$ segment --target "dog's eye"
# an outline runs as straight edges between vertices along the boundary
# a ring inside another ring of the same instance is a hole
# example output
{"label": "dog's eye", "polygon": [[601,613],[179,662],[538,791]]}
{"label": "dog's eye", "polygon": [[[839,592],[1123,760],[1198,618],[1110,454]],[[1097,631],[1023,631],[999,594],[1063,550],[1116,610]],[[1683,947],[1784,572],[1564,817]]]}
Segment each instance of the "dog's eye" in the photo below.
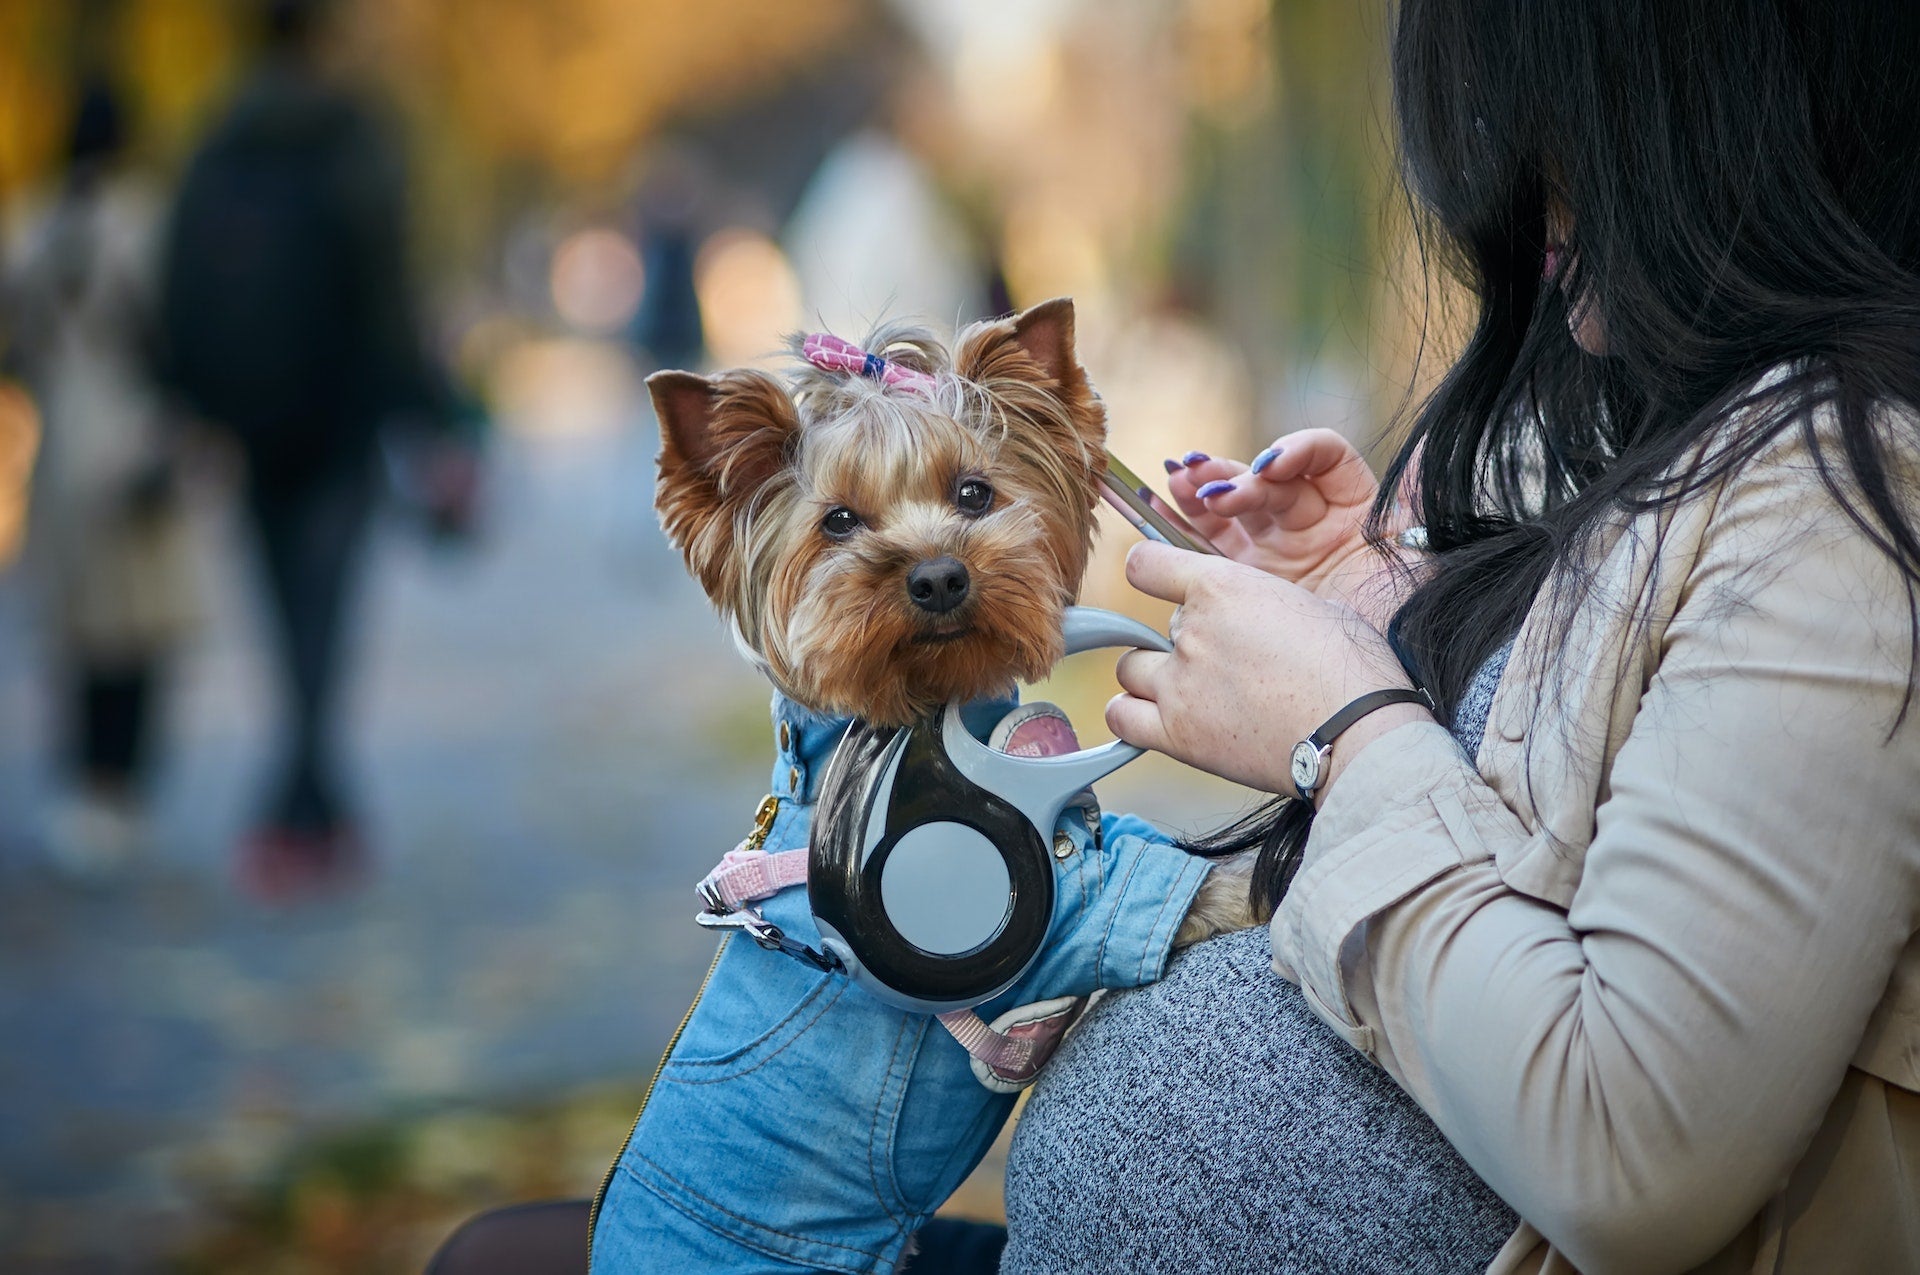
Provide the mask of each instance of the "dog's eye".
{"label": "dog's eye", "polygon": [[821,528],[826,535],[834,539],[843,539],[850,535],[862,525],[860,518],[850,509],[838,506],[829,510],[822,521]]}
{"label": "dog's eye", "polygon": [[966,479],[959,484],[955,497],[955,503],[960,510],[971,515],[978,515],[987,511],[992,505],[994,493],[990,485],[982,479]]}

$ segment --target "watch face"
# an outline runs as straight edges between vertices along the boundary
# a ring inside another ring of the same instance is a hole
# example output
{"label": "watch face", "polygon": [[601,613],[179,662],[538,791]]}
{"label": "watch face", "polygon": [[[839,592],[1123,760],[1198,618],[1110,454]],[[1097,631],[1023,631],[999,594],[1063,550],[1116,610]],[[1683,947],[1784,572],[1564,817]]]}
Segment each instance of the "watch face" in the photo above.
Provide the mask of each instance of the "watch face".
{"label": "watch face", "polygon": [[1304,793],[1316,786],[1320,777],[1320,754],[1309,741],[1302,741],[1295,746],[1291,756],[1291,776],[1297,789]]}

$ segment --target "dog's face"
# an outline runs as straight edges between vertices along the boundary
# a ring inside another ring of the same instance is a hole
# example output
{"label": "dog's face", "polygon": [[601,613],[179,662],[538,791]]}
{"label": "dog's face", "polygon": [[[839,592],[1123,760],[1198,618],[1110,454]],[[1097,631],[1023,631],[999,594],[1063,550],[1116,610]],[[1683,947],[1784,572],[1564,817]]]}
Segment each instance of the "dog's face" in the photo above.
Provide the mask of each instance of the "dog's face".
{"label": "dog's face", "polygon": [[780,689],[803,705],[887,725],[904,725],[946,703],[1004,691],[1013,680],[1041,678],[1062,655],[1061,618],[1076,592],[1090,551],[1096,479],[1104,464],[1104,411],[1074,357],[1072,303],[1056,299],[1007,320],[973,325],[960,334],[950,366],[942,349],[918,333],[881,334],[867,349],[934,377],[929,393],[805,367],[790,387],[757,370],[735,370],[708,379],[681,372],[661,372],[648,380],[663,431],[657,506],[663,525],[700,583]]}

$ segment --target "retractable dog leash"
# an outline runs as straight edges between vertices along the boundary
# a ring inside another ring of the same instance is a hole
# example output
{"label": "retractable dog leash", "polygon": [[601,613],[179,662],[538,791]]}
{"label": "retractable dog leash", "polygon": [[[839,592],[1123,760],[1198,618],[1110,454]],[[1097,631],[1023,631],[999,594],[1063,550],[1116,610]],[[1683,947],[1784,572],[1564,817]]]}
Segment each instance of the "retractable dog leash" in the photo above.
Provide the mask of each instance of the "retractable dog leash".
{"label": "retractable dog leash", "polygon": [[[914,1013],[951,1014],[989,1001],[1017,982],[1044,946],[1053,914],[1052,828],[1072,797],[1143,753],[1121,740],[1061,756],[1027,757],[997,751],[976,740],[963,724],[958,704],[906,728],[851,723],[823,777],[808,855],[770,863],[749,855],[731,856],[701,885],[703,926],[744,929],[761,947],[785,952],[822,970],[842,971],[883,1002]],[[1195,531],[1174,525],[1149,503],[1145,486],[1109,452],[1100,494],[1147,537],[1201,552],[1219,552]],[[1170,640],[1137,620],[1097,608],[1069,607],[1062,620],[1067,655],[1110,646],[1172,651]],[[803,881],[821,941],[817,950],[787,935],[748,904]],[[816,347],[828,338],[809,338],[808,356],[818,362],[841,353]],[[852,362],[872,358],[849,346],[843,357]]]}
{"label": "retractable dog leash", "polygon": [[[980,1005],[1012,986],[1030,966],[1046,940],[1054,903],[1053,828],[1073,796],[1139,756],[1143,750],[1119,740],[1058,757],[1025,757],[999,752],[976,740],[962,722],[957,704],[904,730],[853,723],[824,774],[806,873],[809,897],[824,949],[854,981],[885,1002],[913,1012],[937,1013]],[[1168,640],[1146,625],[1112,612],[1075,606],[1066,611],[1063,627],[1068,655],[1107,646],[1171,650]]]}
{"label": "retractable dog leash", "polygon": [[[729,856],[699,887],[706,910],[696,919],[709,928],[742,930],[758,944],[827,971],[842,972],[883,1002],[911,1012],[943,1014],[983,1004],[1017,983],[1045,945],[1054,912],[1053,828],[1074,796],[1143,753],[1120,739],[1065,755],[1034,757],[1000,752],[975,739],[952,703],[942,712],[906,728],[850,723],[823,775],[808,852],[770,856],[743,850]],[[1169,651],[1172,643],[1147,625],[1104,609],[1069,607],[1062,621],[1067,655],[1111,646]],[[761,916],[751,902],[804,882],[821,943],[817,949],[798,941]]]}
{"label": "retractable dog leash", "polygon": [[[853,721],[835,750],[822,779],[808,852],[766,856],[744,849],[729,855],[698,887],[706,909],[696,919],[707,928],[742,930],[762,948],[780,951],[824,971],[845,973],[883,1003],[911,1012],[941,1015],[953,1031],[963,1014],[1015,985],[1044,948],[1054,913],[1053,827],[1073,797],[1144,752],[1120,740],[1064,755],[1035,757],[996,751],[972,737],[956,705],[942,711],[903,729]],[[1096,608],[1068,607],[1062,619],[1066,655],[1111,646],[1171,652],[1170,640],[1137,620]],[[1100,494],[1146,536],[1201,552],[1219,552],[1190,528],[1177,527],[1151,506],[1145,486],[1110,454]],[[821,946],[812,948],[764,918],[752,903],[804,882]],[[814,362],[875,377],[891,365],[819,333],[808,339],[806,354]]]}

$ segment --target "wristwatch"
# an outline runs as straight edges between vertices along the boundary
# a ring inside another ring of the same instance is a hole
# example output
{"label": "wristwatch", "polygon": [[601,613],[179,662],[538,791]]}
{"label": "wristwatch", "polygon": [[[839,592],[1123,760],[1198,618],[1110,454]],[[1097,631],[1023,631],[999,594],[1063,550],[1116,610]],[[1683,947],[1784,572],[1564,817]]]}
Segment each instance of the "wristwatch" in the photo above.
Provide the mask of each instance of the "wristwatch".
{"label": "wristwatch", "polygon": [[1332,744],[1339,735],[1366,715],[1393,704],[1402,703],[1420,704],[1431,712],[1436,711],[1432,697],[1422,689],[1401,687],[1373,691],[1358,697],[1337,712],[1308,737],[1295,745],[1290,757],[1290,776],[1301,798],[1311,803],[1316,792],[1325,780]]}

